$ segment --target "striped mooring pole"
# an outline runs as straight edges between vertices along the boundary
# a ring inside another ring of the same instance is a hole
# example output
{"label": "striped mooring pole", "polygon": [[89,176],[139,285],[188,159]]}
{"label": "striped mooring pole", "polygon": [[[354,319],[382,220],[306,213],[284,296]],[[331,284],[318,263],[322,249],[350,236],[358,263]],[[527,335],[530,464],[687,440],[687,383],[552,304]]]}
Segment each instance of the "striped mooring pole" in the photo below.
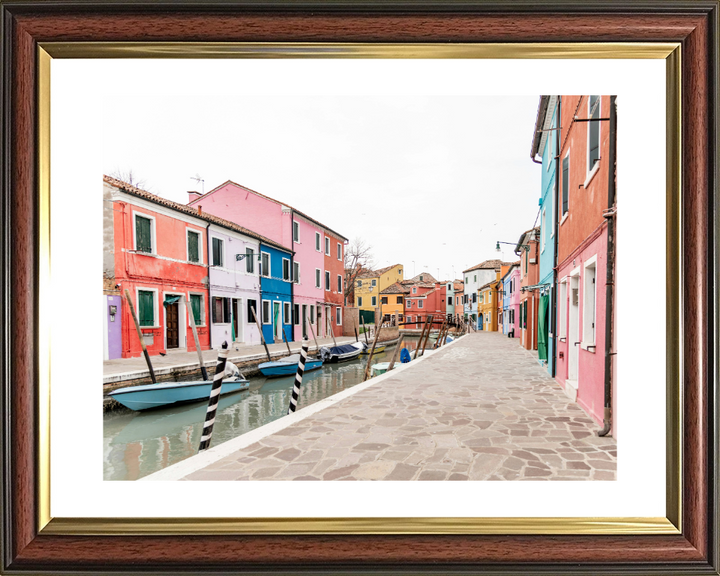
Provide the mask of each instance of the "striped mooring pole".
{"label": "striped mooring pole", "polygon": [[215,373],[211,390],[199,448],[199,453],[207,449],[210,445],[219,397],[226,366],[226,362],[229,351],[227,347],[227,343],[223,343],[223,347],[219,350]]}
{"label": "striped mooring pole", "polygon": [[298,400],[304,372],[305,364],[307,356],[309,344],[307,339],[303,339],[301,353],[296,373],[296,377],[288,410],[288,414],[295,412]]}

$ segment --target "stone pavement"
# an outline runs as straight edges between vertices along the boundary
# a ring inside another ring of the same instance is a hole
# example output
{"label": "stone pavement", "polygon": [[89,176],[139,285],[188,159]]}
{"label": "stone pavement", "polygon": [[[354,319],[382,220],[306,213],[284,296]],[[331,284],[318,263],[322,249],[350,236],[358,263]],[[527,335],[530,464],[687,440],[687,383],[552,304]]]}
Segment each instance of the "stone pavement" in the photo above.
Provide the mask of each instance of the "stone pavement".
{"label": "stone pavement", "polygon": [[533,354],[520,347],[517,341],[496,333],[480,332],[465,336],[415,366],[356,393],[319,412],[188,475],[184,480],[615,480],[617,454],[615,439],[596,436],[597,425],[570,399],[538,363]]}

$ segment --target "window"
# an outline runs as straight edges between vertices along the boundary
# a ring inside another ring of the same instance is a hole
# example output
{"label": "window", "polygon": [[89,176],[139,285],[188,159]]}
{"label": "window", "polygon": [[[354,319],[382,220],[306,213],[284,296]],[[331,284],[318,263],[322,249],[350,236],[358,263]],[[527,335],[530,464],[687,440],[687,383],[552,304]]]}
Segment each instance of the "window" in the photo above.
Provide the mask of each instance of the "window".
{"label": "window", "polygon": [[488,291],[488,298],[487,302],[490,303],[492,302],[492,291]]}
{"label": "window", "polygon": [[477,282],[477,275],[474,275],[474,279],[473,282]]}
{"label": "window", "polygon": [[419,277],[419,281],[422,282],[423,280],[423,275],[420,275]]}
{"label": "window", "polygon": [[321,271],[320,269],[316,269],[315,280],[315,287],[317,288],[321,288]]}
{"label": "window", "polygon": [[484,303],[484,293],[481,292],[479,295],[479,301],[480,303]]}
{"label": "window", "polygon": [[415,294],[417,293],[417,287],[413,287],[412,289],[412,293]]}
{"label": "window", "polygon": [[567,282],[563,280],[560,284],[560,295],[558,303],[559,310],[558,313],[559,317],[558,322],[558,335],[561,339],[566,337],[567,294]]}
{"label": "window", "polygon": [[290,267],[290,260],[288,259],[283,258],[282,260],[283,276],[283,280],[285,281],[289,281],[291,280]]}
{"label": "window", "polygon": [[292,278],[294,283],[300,283],[300,264],[297,262],[293,262],[293,278]]}
{"label": "window", "polygon": [[190,294],[190,306],[193,317],[194,322],[196,326],[200,326],[204,325],[204,320],[202,312],[203,296],[198,294]]}
{"label": "window", "polygon": [[291,324],[291,306],[290,302],[284,302],[283,305],[283,323],[286,324]]}
{"label": "window", "polygon": [[377,281],[376,279],[372,279],[371,282],[371,286],[375,287],[377,285]]}
{"label": "window", "polygon": [[336,325],[338,326],[342,326],[342,308],[338,307],[336,307]]}
{"label": "window", "polygon": [[315,250],[319,252],[321,251],[321,236],[319,232],[315,232]]}
{"label": "window", "polygon": [[154,301],[155,293],[152,291],[146,291],[140,290],[138,293],[138,313],[140,326],[155,326],[155,321]]}
{"label": "window", "polygon": [[337,243],[337,259],[340,261],[342,261],[342,245],[339,243]]}
{"label": "window", "polygon": [[135,215],[135,250],[139,252],[151,253],[153,252],[152,245],[152,220],[148,218],[139,215]]}
{"label": "window", "polygon": [[388,298],[386,297],[381,297],[381,304],[385,305],[388,304]]}
{"label": "window", "polygon": [[[600,142],[600,121],[590,121],[588,124],[588,148],[587,171],[590,172],[594,167],[596,163],[600,158],[599,146]],[[601,105],[600,96],[594,96],[590,95],[588,102],[588,117],[594,119],[599,119]]]}
{"label": "window", "polygon": [[271,275],[270,258],[270,254],[262,251],[261,255],[261,259],[260,274],[265,277],[270,277]]}
{"label": "window", "polygon": [[199,245],[200,233],[189,230],[187,232],[187,251],[188,261],[191,262],[198,263],[200,260],[200,254]]}
{"label": "window", "polygon": [[212,310],[213,318],[212,316],[213,323],[228,323],[231,321],[230,300],[229,298],[213,297]]}
{"label": "window", "polygon": [[409,300],[409,298],[406,302],[406,306],[407,308],[411,308],[412,306],[412,300]]}
{"label": "window", "polygon": [[271,304],[269,300],[262,300],[262,324],[270,324],[271,322],[270,304]]}
{"label": "window", "polygon": [[246,263],[246,273],[254,273],[254,250],[251,248],[246,248],[246,255],[245,259]]}
{"label": "window", "polygon": [[343,279],[342,275],[337,275],[337,289],[338,293],[342,293],[343,292],[342,287],[343,289]]}
{"label": "window", "polygon": [[329,271],[325,271],[325,289],[326,291],[330,291],[330,273]]}
{"label": "window", "polygon": [[327,237],[325,237],[325,255],[329,256],[330,254],[330,239]]}
{"label": "window", "polygon": [[595,339],[596,305],[595,306],[596,294],[596,265],[594,261],[593,263],[585,267],[584,281],[583,302],[583,343],[586,345],[595,345]]}
{"label": "window", "polygon": [[358,297],[357,299],[358,303],[358,307],[362,307],[362,297]]}
{"label": "window", "polygon": [[295,304],[293,307],[293,311],[294,311],[293,317],[294,325],[300,325],[300,308],[299,304]]}
{"label": "window", "polygon": [[469,283],[469,276],[465,278],[465,282],[466,284]]}
{"label": "window", "polygon": [[371,299],[371,306],[375,307],[377,302],[377,298],[374,296],[372,296]]}
{"label": "window", "polygon": [[474,293],[472,295],[472,302],[473,304],[477,302],[477,295],[478,294]]}
{"label": "window", "polygon": [[401,296],[397,296],[396,301],[397,304],[402,304],[403,302],[403,297]]}
{"label": "window", "polygon": [[297,221],[293,221],[293,241],[297,243],[299,243],[300,242],[299,237],[299,224]]}
{"label": "window", "polygon": [[[551,197],[547,199],[545,204],[549,207],[550,217],[550,222],[551,238],[554,237],[554,230],[555,220],[553,208],[553,202],[555,201],[557,194],[557,181],[553,181],[553,193]],[[526,263],[528,257],[529,249],[526,253]],[[526,266],[527,269],[527,263]]]}
{"label": "window", "polygon": [[363,281],[359,280],[357,282],[357,287],[362,287],[362,282]]}
{"label": "window", "polygon": [[458,296],[456,296],[456,305],[460,305],[460,297]]}
{"label": "window", "polygon": [[564,215],[568,212],[569,180],[569,154],[563,159],[562,166],[562,214]]}
{"label": "window", "polygon": [[212,265],[214,266],[223,267],[223,240],[222,240],[213,236],[212,241]]}
{"label": "window", "polygon": [[247,317],[249,322],[256,322],[256,316],[258,312],[257,304],[256,300],[252,299],[248,299],[247,304]]}
{"label": "window", "polygon": [[418,300],[418,308],[422,309],[424,306],[424,301],[422,300]]}

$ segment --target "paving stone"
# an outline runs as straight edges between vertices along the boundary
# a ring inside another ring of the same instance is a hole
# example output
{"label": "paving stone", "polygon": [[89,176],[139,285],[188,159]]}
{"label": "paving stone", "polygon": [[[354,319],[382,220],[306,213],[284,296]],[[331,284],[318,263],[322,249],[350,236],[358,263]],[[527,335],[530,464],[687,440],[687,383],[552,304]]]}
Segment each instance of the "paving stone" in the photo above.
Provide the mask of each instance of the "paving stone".
{"label": "paving stone", "polygon": [[445,480],[447,477],[447,472],[443,471],[435,470],[424,470],[419,474],[418,480],[437,481]]}
{"label": "paving stone", "polygon": [[392,480],[403,481],[412,480],[420,469],[420,467],[416,466],[412,466],[401,462],[401,463],[396,464],[394,469],[386,476],[385,480]]}

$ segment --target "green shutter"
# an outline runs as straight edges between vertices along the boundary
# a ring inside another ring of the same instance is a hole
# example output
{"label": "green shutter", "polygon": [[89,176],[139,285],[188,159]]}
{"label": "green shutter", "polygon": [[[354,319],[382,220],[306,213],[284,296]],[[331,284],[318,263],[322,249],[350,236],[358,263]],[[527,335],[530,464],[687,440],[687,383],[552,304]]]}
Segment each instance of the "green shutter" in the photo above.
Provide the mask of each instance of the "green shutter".
{"label": "green shutter", "polygon": [[151,237],[151,220],[140,216],[136,216],[136,251],[150,253],[152,252]]}
{"label": "green shutter", "polygon": [[192,232],[188,232],[188,258],[190,262],[199,262],[199,234]]}
{"label": "green shutter", "polygon": [[202,308],[202,300],[203,296],[192,294],[190,296],[190,303],[194,321],[196,325],[202,325],[202,318],[201,314]]}
{"label": "green shutter", "polygon": [[212,245],[213,259],[212,266],[223,266],[222,241],[217,238],[212,238]]}
{"label": "green shutter", "polygon": [[154,293],[150,291],[138,291],[138,313],[140,326],[154,326]]}
{"label": "green shutter", "polygon": [[246,248],[246,269],[247,273],[254,273],[254,251],[250,248]]}

